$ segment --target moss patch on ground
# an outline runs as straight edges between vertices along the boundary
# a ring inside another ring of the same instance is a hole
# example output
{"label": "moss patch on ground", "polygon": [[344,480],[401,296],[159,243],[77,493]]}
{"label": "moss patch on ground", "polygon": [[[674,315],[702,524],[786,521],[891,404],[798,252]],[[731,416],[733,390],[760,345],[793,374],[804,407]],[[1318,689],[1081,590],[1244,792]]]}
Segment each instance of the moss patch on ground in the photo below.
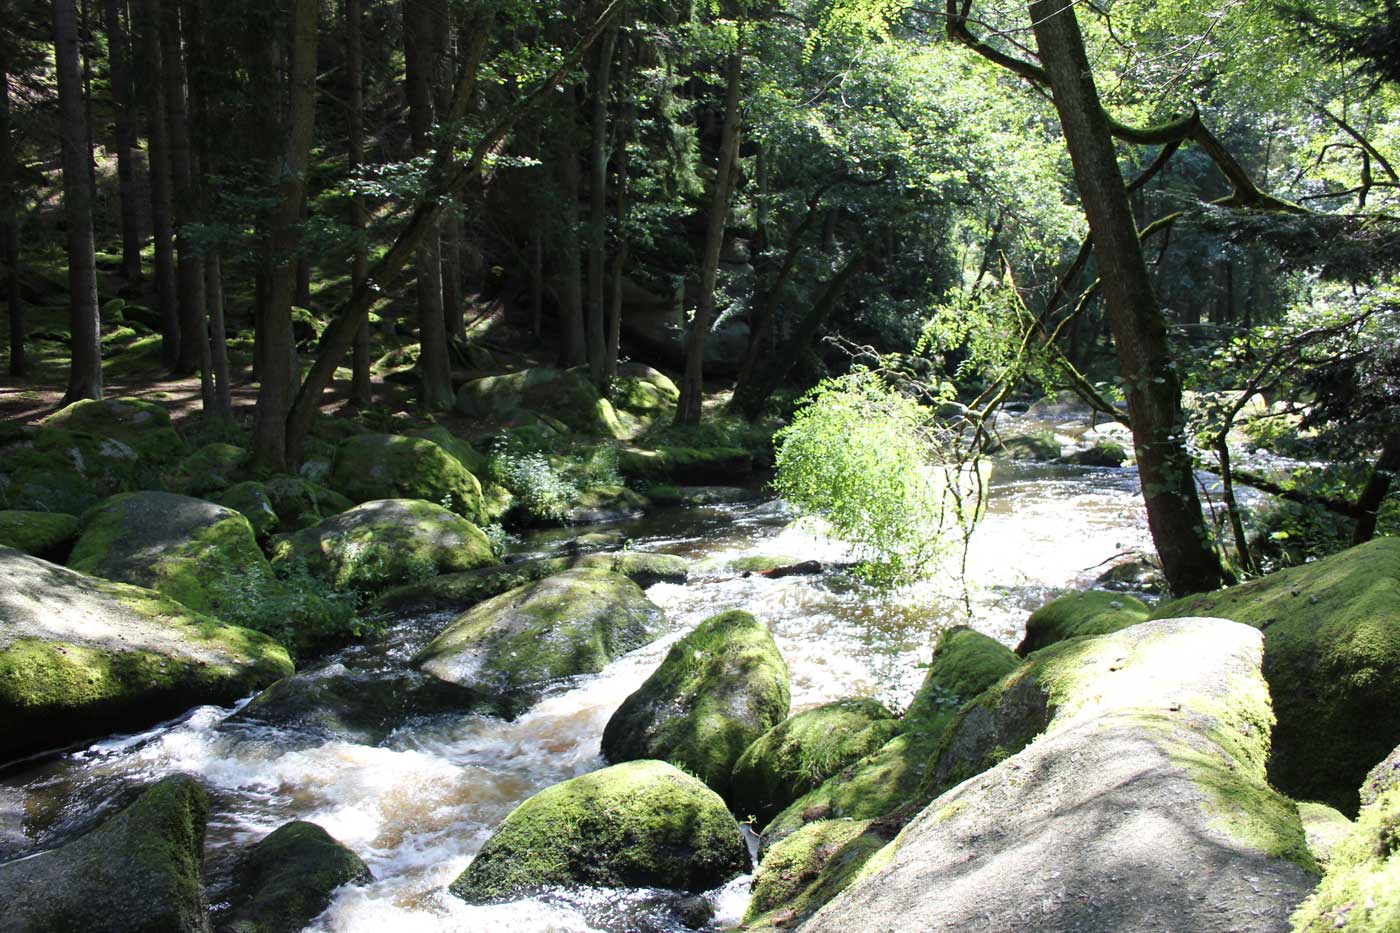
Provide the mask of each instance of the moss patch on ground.
{"label": "moss patch on ground", "polygon": [[1100,591],[1086,591],[1061,596],[1033,612],[1027,623],[1026,634],[1016,652],[1022,656],[1068,638],[1107,634],[1147,620],[1152,614],[1151,608],[1137,598],[1123,594]]}
{"label": "moss patch on ground", "polygon": [[62,513],[23,511],[0,511],[0,546],[18,549],[34,556],[52,560],[62,558],[78,534],[79,520],[74,516]]}

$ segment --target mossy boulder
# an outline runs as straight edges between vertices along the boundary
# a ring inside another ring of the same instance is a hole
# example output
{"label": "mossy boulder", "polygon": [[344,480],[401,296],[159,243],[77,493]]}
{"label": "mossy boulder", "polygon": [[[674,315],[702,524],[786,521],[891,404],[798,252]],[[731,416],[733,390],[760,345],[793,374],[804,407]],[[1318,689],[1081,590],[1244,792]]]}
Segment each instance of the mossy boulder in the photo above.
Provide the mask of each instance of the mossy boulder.
{"label": "mossy boulder", "polygon": [[61,560],[67,553],[79,530],[79,521],[77,517],[63,513],[24,511],[0,511],[0,546],[20,550],[37,557],[53,560]]}
{"label": "mossy boulder", "polygon": [[451,893],[474,904],[512,900],[555,886],[636,887],[664,888],[696,892],[711,889],[748,870],[749,858],[739,827],[719,796],[696,779],[660,761],[636,761],[607,768],[552,786],[526,800],[503,821],[467,868],[450,886]]}
{"label": "mossy boulder", "polygon": [[83,573],[153,589],[196,611],[218,614],[222,585],[247,573],[268,568],[250,524],[239,512],[203,500],[161,492],[134,492],[115,496],[87,513],[82,520],[82,531],[70,554],[69,566]]}
{"label": "mossy boulder", "polygon": [[658,669],[618,708],[605,727],[601,745],[603,757],[612,763],[652,758],[677,763],[723,796],[729,794],[735,763],[753,742],[788,716],[790,695],[787,667],[766,625],[744,611],[729,611],[710,617],[672,647]]}
{"label": "mossy boulder", "polygon": [[1056,460],[1061,456],[1062,446],[1051,431],[1042,431],[1029,434],[1008,437],[997,443],[992,445],[988,452],[996,456],[1017,460],[1044,462]]}
{"label": "mossy boulder", "polygon": [[901,724],[881,703],[867,697],[834,701],[789,717],[754,741],[737,761],[732,774],[730,800],[737,814],[756,817],[755,822],[762,827],[785,807],[855,761],[876,752],[901,731]]}
{"label": "mossy boulder", "polygon": [[961,706],[988,690],[1019,665],[1019,659],[998,641],[962,625],[941,632],[924,681],[901,721],[901,733],[869,755],[842,769],[815,789],[796,799],[763,828],[764,844],[769,847],[814,820],[833,818],[868,819],[882,817],[927,802],[918,795],[928,760]]}
{"label": "mossy boulder", "polygon": [[469,472],[478,477],[485,474],[488,464],[488,458],[469,443],[441,425],[433,426],[411,432],[411,436],[430,441],[444,450],[447,454],[455,459]]}
{"label": "mossy boulder", "polygon": [[1342,929],[1356,933],[1391,933],[1400,928],[1400,786],[1392,785],[1362,807],[1355,826],[1333,845],[1328,854],[1326,873],[1317,889],[1292,917],[1294,933],[1322,933]]}
{"label": "mossy boulder", "polygon": [[1121,468],[1133,458],[1130,449],[1114,438],[1095,438],[1090,447],[1074,451],[1060,458],[1062,462],[1073,465],[1093,467],[1114,468]]}
{"label": "mossy boulder", "polygon": [[219,442],[209,444],[199,448],[179,461],[168,476],[167,485],[174,491],[193,496],[204,496],[221,491],[247,478],[251,462],[251,454],[244,448],[231,444]]}
{"label": "mossy boulder", "polygon": [[248,519],[259,539],[264,540],[276,531],[289,532],[300,530],[353,507],[354,503],[343,495],[311,481],[295,476],[275,476],[263,481],[246,481],[232,486],[219,496],[218,502],[241,513]]}
{"label": "mossy boulder", "polygon": [[556,419],[575,431],[615,438],[622,436],[614,411],[580,369],[560,370],[547,367],[538,367],[501,375],[484,377],[467,382],[458,391],[455,407],[458,412],[472,418],[509,422],[526,412]]}
{"label": "mossy boulder", "polygon": [[1384,792],[1400,786],[1400,745],[1369,772],[1360,792],[1360,802],[1364,806],[1374,803]]}
{"label": "mossy boulder", "polygon": [[225,490],[217,499],[218,504],[234,510],[246,518],[258,541],[265,541],[279,528],[280,520],[264,483],[257,481],[244,481]]}
{"label": "mossy boulder", "polygon": [[419,499],[440,505],[472,521],[484,521],[484,511],[480,482],[461,462],[437,444],[424,438],[385,434],[370,434],[349,438],[338,446],[328,485],[355,502],[389,499]]}
{"label": "mossy boulder", "polygon": [[1123,594],[1100,591],[1086,591],[1062,596],[1034,611],[1027,622],[1025,637],[1015,651],[1023,656],[1031,652],[1069,638],[1108,634],[1147,620],[1152,614],[1151,608],[1137,598]]}
{"label": "mossy boulder", "polygon": [[446,682],[469,688],[502,711],[515,712],[531,704],[548,686],[570,676],[600,671],[610,660],[651,641],[660,632],[663,614],[632,581],[603,569],[571,569],[506,592],[477,605],[461,615],[420,652],[414,662],[423,671]]}
{"label": "mossy boulder", "polygon": [[565,513],[565,521],[570,524],[591,524],[617,522],[641,516],[650,509],[650,501],[640,493],[622,486],[599,486],[584,490],[572,498]]}
{"label": "mossy boulder", "polygon": [[897,832],[897,827],[872,820],[822,820],[805,826],[770,849],[754,874],[752,898],[745,914],[742,929],[750,932],[789,929],[809,917],[851,884],[874,855],[889,844]]}
{"label": "mossy boulder", "polygon": [[650,370],[651,376],[633,375],[619,375],[613,382],[611,400],[616,409],[639,416],[651,417],[673,413],[678,402],[680,393],[674,382],[658,371]]}
{"label": "mossy boulder", "polygon": [[168,412],[159,405],[130,397],[120,397],[101,400],[83,400],[76,402],[45,418],[42,423],[46,428],[54,428],[118,442],[133,451],[139,459],[151,464],[165,463],[177,457],[183,451],[183,443],[174,428]]}
{"label": "mossy boulder", "polygon": [[697,507],[753,502],[762,498],[762,494],[754,489],[732,486],[680,486],[665,484],[652,484],[647,487],[647,496],[655,505]]}
{"label": "mossy boulder", "polygon": [[88,833],[64,846],[0,866],[0,891],[4,891],[0,929],[19,931],[58,931],[99,930],[114,933],[208,933],[208,907],[202,883],[203,848],[209,797],[196,780],[176,775],[151,786],[131,804]]}
{"label": "mossy boulder", "polygon": [[361,859],[314,822],[295,821],[284,825],[262,839],[241,856],[235,874],[235,884],[229,896],[230,908],[218,916],[218,929],[223,933],[298,933],[329,906],[334,891],[344,885],[363,885],[373,880],[372,873]]}
{"label": "mossy boulder", "polygon": [[61,512],[78,515],[108,495],[159,485],[159,466],[153,461],[144,460],[135,448],[118,439],[71,431],[65,428],[43,428],[19,442],[7,445],[0,461],[0,506],[9,509]]}
{"label": "mossy boulder", "polygon": [[293,672],[286,651],[266,635],[217,622],[151,590],[91,577],[9,549],[0,549],[0,760],[115,730],[144,727],[199,704],[228,704]]}
{"label": "mossy boulder", "polygon": [[397,584],[492,565],[497,561],[487,536],[476,525],[436,504],[414,499],[388,499],[363,503],[295,533],[276,537],[273,546],[273,565],[290,561],[304,564],[307,570],[338,588],[350,588],[372,593]]}
{"label": "mossy boulder", "polygon": [[662,446],[654,449],[626,448],[619,453],[619,471],[629,480],[677,485],[704,485],[730,482],[749,476],[753,471],[753,454],[739,447],[698,448],[675,446]]}
{"label": "mossy boulder", "polygon": [[1400,742],[1400,538],[1381,538],[1313,563],[1289,569],[1215,593],[1193,596],[1158,607],[1155,616],[1208,615],[1230,619],[1262,629],[1265,637],[1264,674],[1270,686],[1277,721],[1268,773],[1275,785],[1295,798],[1324,801],[1351,815],[1358,810],[1357,790],[1370,768]]}
{"label": "mossy boulder", "polygon": [[1144,929],[1288,931],[1288,916],[1315,885],[1317,874],[1295,806],[1268,786],[1265,769],[1269,748],[1269,693],[1260,671],[1263,637],[1249,627],[1215,618],[1151,621],[1110,635],[1070,640],[1042,650],[963,710],[943,740],[929,776],[938,794],[863,871],[860,878],[799,928],[806,933],[853,930],[1015,929],[1026,925],[1027,905],[1033,905],[1035,928],[1101,932]]}

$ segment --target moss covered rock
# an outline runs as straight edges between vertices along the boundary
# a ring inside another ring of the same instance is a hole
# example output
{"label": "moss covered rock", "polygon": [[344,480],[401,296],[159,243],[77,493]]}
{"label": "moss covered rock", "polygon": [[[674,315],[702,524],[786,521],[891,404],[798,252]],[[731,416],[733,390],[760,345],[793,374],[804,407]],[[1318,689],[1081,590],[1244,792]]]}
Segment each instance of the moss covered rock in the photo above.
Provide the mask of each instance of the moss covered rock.
{"label": "moss covered rock", "polygon": [[372,593],[397,584],[491,565],[497,562],[489,540],[477,526],[434,503],[411,499],[387,499],[364,503],[298,532],[274,539],[273,563],[297,562],[338,588],[350,588]]}
{"label": "moss covered rock", "polygon": [[636,761],[600,770],[553,786],[526,800],[506,818],[449,890],[470,903],[512,900],[551,886],[650,887],[697,891],[708,890],[749,869],[749,857],[738,826],[721,799],[701,782],[659,761]]}
{"label": "moss covered rock", "polygon": [[753,472],[753,456],[749,451],[735,447],[698,448],[674,446],[663,446],[653,449],[627,448],[619,453],[619,471],[630,480],[678,485],[700,485],[730,483],[748,476]]}
{"label": "moss covered rock", "polygon": [[74,516],[63,513],[24,511],[0,511],[0,546],[20,550],[37,557],[53,560],[61,560],[67,553],[79,530],[79,520]]}
{"label": "moss covered rock", "polygon": [[1310,802],[1298,802],[1297,809],[1304,831],[1308,848],[1319,868],[1325,869],[1330,863],[1332,853],[1340,843],[1348,837],[1354,828],[1354,823],[1339,811],[1325,804]]}
{"label": "moss covered rock", "polygon": [[252,455],[244,448],[229,443],[211,443],[196,450],[180,460],[169,474],[167,482],[170,489],[190,496],[204,496],[221,491],[248,477]]}
{"label": "moss covered rock", "polygon": [[478,477],[485,474],[488,464],[488,458],[469,443],[441,425],[435,425],[428,428],[420,429],[411,432],[411,436],[428,440],[443,449],[447,454],[455,459],[469,472]]}
{"label": "moss covered rock", "polygon": [[159,463],[142,458],[136,449],[121,440],[59,428],[43,428],[19,442],[7,445],[0,461],[0,506],[8,509],[62,512],[78,515],[105,497],[120,492],[159,486]]}
{"label": "moss covered rock", "polygon": [[1369,772],[1360,792],[1360,801],[1363,806],[1373,803],[1385,792],[1400,786],[1400,745]]}
{"label": "moss covered rock", "polygon": [[1326,872],[1319,887],[1292,917],[1294,933],[1322,933],[1342,929],[1356,933],[1391,933],[1400,928],[1400,787],[1391,786],[1362,808],[1354,827],[1330,848]]}
{"label": "moss covered rock", "polygon": [[249,523],[239,512],[206,501],[164,492],[133,492],[113,497],[83,516],[81,534],[73,548],[68,564],[77,571],[155,590],[197,611],[218,614],[221,583],[268,566]]}
{"label": "moss covered rock", "polygon": [[895,837],[897,827],[871,820],[821,820],[807,825],[768,850],[754,876],[752,898],[744,918],[743,930],[756,932],[791,928],[813,914],[856,880],[871,858]]}
{"label": "moss covered rock", "polygon": [[346,439],[337,449],[329,485],[355,502],[388,499],[419,499],[440,505],[472,521],[484,521],[484,511],[480,482],[458,460],[436,443],[423,438],[384,434],[369,434]]}
{"label": "moss covered rock", "polygon": [[247,481],[234,485],[218,497],[218,502],[241,513],[248,519],[259,539],[265,539],[273,533],[297,531],[315,524],[325,518],[350,509],[355,504],[341,494],[303,478],[291,476],[275,476],[263,481]]}
{"label": "moss covered rock", "polygon": [[1110,438],[1096,438],[1090,447],[1074,451],[1060,458],[1062,462],[1074,465],[1093,467],[1121,468],[1133,458],[1130,450],[1117,440]]}
{"label": "moss covered rock", "polygon": [[652,640],[659,632],[663,618],[661,610],[648,600],[639,587],[624,577],[599,569],[572,569],[513,589],[479,604],[461,615],[417,655],[416,666],[441,680],[469,688],[505,712],[514,712],[529,705],[551,684],[569,676],[600,671],[607,662]]}
{"label": "moss covered rock", "polygon": [[737,814],[754,817],[761,827],[788,805],[852,763],[875,752],[901,731],[901,724],[882,704],[870,698],[853,698],[836,701],[796,714],[769,730],[751,744],[736,763],[732,774],[730,800]]}
{"label": "moss covered rock", "polygon": [[153,785],[130,805],[78,840],[29,858],[0,865],[0,886],[5,904],[0,924],[5,930],[32,931],[103,930],[112,933],[208,933],[208,907],[202,884],[203,848],[209,797],[198,783],[185,776],[173,776]]}
{"label": "moss covered rock", "polygon": [[144,727],[197,705],[211,703],[228,704],[293,672],[287,652],[264,634],[218,623],[150,590],[91,577],[9,549],[0,549],[0,759],[122,729]]}
{"label": "moss covered rock", "polygon": [[45,418],[42,423],[46,427],[59,429],[118,442],[133,451],[139,459],[151,464],[170,462],[182,452],[183,444],[166,409],[156,404],[129,397],[77,401]]}
{"label": "moss covered rock", "polygon": [[835,817],[862,819],[881,817],[927,802],[919,793],[928,760],[961,707],[997,683],[1020,664],[1019,659],[1001,643],[969,628],[960,625],[942,632],[937,643],[924,681],[901,721],[902,732],[876,751],[846,767],[815,789],[796,799],[763,829],[765,847],[769,846],[801,828],[807,822]]}
{"label": "moss covered rock", "polygon": [[[1069,641],[1044,649],[961,712],[946,735],[931,773],[942,792],[866,868],[858,880],[799,928],[806,933],[853,930],[1012,929],[1023,927],[1032,904],[1036,929],[1071,929],[1088,933],[1145,929],[1287,931],[1289,915],[1315,885],[1316,871],[1295,806],[1270,788],[1265,775],[1271,717],[1268,690],[1261,674],[1262,637],[1246,626],[1214,618],[1151,621],[1113,634]],[[945,760],[971,766],[947,770]]]}
{"label": "moss covered rock", "polygon": [[507,374],[485,377],[467,382],[458,392],[455,405],[458,412],[469,417],[507,422],[526,412],[556,419],[575,431],[617,438],[622,435],[611,405],[604,400],[581,369],[561,370],[546,367],[539,367]]}
{"label": "moss covered rock", "polygon": [[709,617],[672,647],[658,669],[613,713],[602,735],[602,754],[611,762],[656,758],[677,763],[722,795],[727,797],[736,761],[756,739],[787,718],[790,696],[787,667],[766,626],[747,612],[731,611]]}
{"label": "moss covered rock", "polygon": [[241,858],[237,867],[234,887],[229,897],[230,909],[219,915],[217,927],[223,933],[298,933],[329,906],[334,891],[344,885],[363,885],[373,880],[372,873],[362,860],[315,823],[295,821],[282,826],[251,847]]}
{"label": "moss covered rock", "polygon": [[623,521],[627,519],[639,517],[649,510],[651,502],[644,496],[623,486],[599,486],[584,490],[572,498],[565,513],[565,522],[572,524],[591,524]]}
{"label": "moss covered rock", "polygon": [[1265,636],[1264,675],[1268,681],[1278,722],[1274,730],[1270,777],[1277,787],[1296,798],[1324,801],[1351,815],[1358,810],[1357,789],[1370,768],[1400,742],[1400,539],[1382,538],[1310,564],[1296,567],[1214,593],[1194,596],[1159,607],[1154,616],[1207,615],[1230,619],[1262,629]]}
{"label": "moss covered rock", "polygon": [[1072,637],[1108,634],[1147,620],[1152,614],[1151,608],[1137,598],[1123,594],[1100,591],[1085,591],[1061,596],[1033,612],[1027,623],[1026,635],[1015,651],[1023,656],[1041,648]]}
{"label": "moss covered rock", "polygon": [[1047,462],[1060,458],[1062,450],[1061,445],[1052,432],[1043,431],[1030,434],[1009,437],[992,446],[989,452],[994,455],[1011,459],[1041,462]]}

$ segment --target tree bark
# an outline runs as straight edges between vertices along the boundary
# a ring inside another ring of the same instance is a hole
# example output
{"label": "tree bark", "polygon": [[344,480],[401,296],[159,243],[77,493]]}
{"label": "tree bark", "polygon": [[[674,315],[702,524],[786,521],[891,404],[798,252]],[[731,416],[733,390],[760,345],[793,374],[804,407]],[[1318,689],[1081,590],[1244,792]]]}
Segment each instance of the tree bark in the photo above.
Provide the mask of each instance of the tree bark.
{"label": "tree bark", "polygon": [[1380,508],[1391,488],[1396,475],[1400,473],[1400,429],[1394,429],[1386,436],[1381,452],[1366,486],[1358,499],[1357,505],[1360,513],[1354,532],[1353,544],[1364,544],[1375,536]]}
{"label": "tree bark", "polygon": [[315,115],[316,59],[319,0],[295,0],[292,11],[292,50],[286,150],[272,169],[280,198],[271,218],[269,294],[263,320],[263,363],[255,420],[253,443],[256,462],[274,472],[285,472],[288,466],[287,430],[288,415],[293,399],[293,372],[286,363],[291,358],[293,339],[290,312],[296,283],[295,254]]}
{"label": "tree bark", "polygon": [[608,95],[610,90],[612,62],[618,31],[616,25],[605,34],[597,49],[591,83],[592,103],[590,151],[590,212],[588,254],[587,345],[590,375],[596,387],[601,391],[607,390],[607,341],[605,332],[607,205],[608,155],[607,148],[608,112]]}
{"label": "tree bark", "polygon": [[679,424],[698,424],[701,418],[704,386],[703,369],[705,345],[712,324],[718,268],[723,244],[739,140],[739,112],[742,72],[742,45],[731,52],[726,62],[726,87],[719,159],[715,177],[702,260],[699,290],[694,318],[685,343],[685,367],[675,422]]}
{"label": "tree bark", "polygon": [[630,84],[630,48],[624,43],[621,83],[625,100],[616,135],[616,176],[615,214],[617,243],[611,271],[611,288],[609,300],[604,378],[609,383],[617,377],[620,353],[622,309],[622,279],[629,253],[627,232],[629,169],[628,145],[635,117],[635,106],[628,91]]}
{"label": "tree bark", "polygon": [[19,198],[15,177],[16,166],[10,114],[8,46],[0,41],[0,257],[5,267],[9,320],[9,351],[8,370],[10,377],[21,378],[26,371],[24,313],[20,279],[18,222]]}
{"label": "tree bark", "polygon": [[561,221],[556,231],[561,329],[560,363],[566,368],[586,363],[587,352],[580,250],[578,240],[580,224],[580,174],[578,162],[577,139],[573,107],[566,104],[557,117],[561,125],[556,131],[556,167],[560,191]]}
{"label": "tree bark", "polygon": [[197,195],[187,97],[186,67],[182,40],[181,13],[179,0],[165,0],[161,10],[160,30],[173,202],[173,217],[177,258],[177,286],[181,340],[179,355],[175,369],[176,375],[187,376],[199,370],[207,352],[207,319],[204,304],[204,276],[201,259],[189,236],[189,225],[197,220]]}
{"label": "tree bark", "polygon": [[1104,296],[1125,387],[1150,529],[1170,588],[1178,596],[1219,588],[1223,570],[1205,523],[1184,436],[1180,379],[1169,350],[1165,321],[1152,291],[1128,197],[1116,157],[1108,119],[1100,103],[1071,0],[1034,0],[1029,6],[1041,59],[1049,79],[1100,266]]}
{"label": "tree bark", "polygon": [[[421,406],[431,412],[451,408],[454,400],[451,379],[444,311],[440,246],[441,218],[440,214],[437,221],[418,246],[416,257],[417,294],[420,346],[419,366]],[[446,6],[443,0],[404,0],[406,92],[409,108],[409,119],[414,151],[419,157],[431,154],[434,147],[432,136],[434,123],[433,80],[439,68],[439,42],[435,37],[445,28]]]}
{"label": "tree bark", "polygon": [[171,174],[163,56],[160,42],[161,0],[141,0],[141,29],[143,58],[144,96],[147,102],[147,156],[150,190],[153,245],[153,273],[156,301],[161,323],[161,363],[166,370],[173,372],[179,364],[181,335],[173,240]]}
{"label": "tree bark", "polygon": [[205,262],[206,296],[209,314],[209,340],[211,360],[211,378],[213,392],[211,402],[206,408],[206,415],[221,420],[231,420],[233,416],[225,314],[225,302],[222,275],[222,262],[218,253],[208,255]]}
{"label": "tree bark", "polygon": [[115,145],[117,160],[122,233],[122,273],[129,286],[136,287],[142,278],[141,250],[142,240],[138,207],[135,194],[135,170],[132,153],[132,83],[128,49],[128,38],[122,17],[123,3],[119,0],[105,0],[105,23],[108,40],[110,80],[114,114]]}
{"label": "tree bark", "polygon": [[101,399],[103,392],[100,347],[100,327],[96,280],[92,214],[92,183],[80,69],[77,15],[74,0],[54,0],[54,38],[59,97],[64,205],[67,239],[68,279],[70,294],[71,362],[65,403],[86,399]]}
{"label": "tree bark", "polygon": [[[348,165],[351,176],[355,175],[364,164],[363,125],[364,93],[363,62],[363,0],[346,0],[345,13],[347,75],[349,86],[349,118]],[[366,319],[356,334],[352,364],[351,402],[366,409],[372,402],[372,386],[370,372],[369,325]],[[352,290],[363,287],[367,276],[368,256],[365,238],[368,225],[368,214],[363,194],[356,193],[351,200],[351,223],[357,234],[352,263]]]}

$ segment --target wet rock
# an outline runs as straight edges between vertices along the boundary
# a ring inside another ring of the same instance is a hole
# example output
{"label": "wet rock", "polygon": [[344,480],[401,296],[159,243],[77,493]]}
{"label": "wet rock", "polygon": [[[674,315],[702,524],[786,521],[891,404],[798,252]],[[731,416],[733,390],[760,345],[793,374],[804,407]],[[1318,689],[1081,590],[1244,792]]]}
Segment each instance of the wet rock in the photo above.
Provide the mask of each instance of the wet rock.
{"label": "wet rock", "polygon": [[1139,553],[1126,556],[1112,564],[1095,579],[1095,587],[1116,592],[1132,592],[1154,594],[1166,592],[1167,587],[1160,563],[1153,554]]}
{"label": "wet rock", "polygon": [[689,447],[664,446],[653,449],[626,448],[619,454],[619,470],[627,479],[656,483],[687,485],[705,485],[729,482],[749,476],[753,471],[753,456],[749,451],[735,447],[694,448]]}
{"label": "wet rock", "polygon": [[111,933],[207,933],[209,926],[201,873],[208,797],[198,783],[185,776],[174,776],[155,784],[130,805],[79,839],[33,857],[0,865],[0,891],[4,891],[4,910],[0,914],[0,931],[102,930]]}
{"label": "wet rock", "polygon": [[720,797],[696,779],[660,761],[637,761],[610,767],[552,786],[525,801],[508,816],[450,888],[453,894],[474,904],[517,899],[551,886],[651,887],[696,891],[708,890],[749,869],[749,856],[739,828]]}
{"label": "wet rock", "polygon": [[763,498],[762,494],[755,490],[733,486],[676,486],[660,484],[655,484],[648,487],[648,497],[657,505],[674,505],[692,507],[751,502]]}
{"label": "wet rock", "polygon": [[0,511],[0,547],[8,547],[23,551],[33,556],[60,561],[66,557],[71,545],[78,535],[79,521],[77,517],[63,513],[24,511]]}
{"label": "wet rock", "polygon": [[602,754],[612,763],[649,758],[677,762],[721,795],[727,796],[735,763],[757,738],[787,717],[790,698],[787,667],[766,626],[746,612],[730,611],[710,617],[672,647],[659,667],[612,715],[602,735]]}
{"label": "wet rock", "polygon": [[744,917],[743,929],[749,933],[790,928],[809,917],[855,881],[869,861],[896,836],[897,826],[870,820],[822,820],[808,824],[783,840],[766,853],[754,876],[752,899]]}
{"label": "wet rock", "polygon": [[239,512],[204,500],[162,492],[134,492],[114,496],[82,517],[82,531],[72,551],[68,565],[83,573],[153,589],[197,611],[217,614],[218,584],[269,567],[249,523]]}
{"label": "wet rock", "polygon": [[900,722],[880,703],[867,697],[840,700],[798,713],[764,733],[747,748],[737,762],[732,773],[730,801],[738,815],[752,816],[759,827],[768,823],[778,812],[852,763],[875,752],[902,730]]}
{"label": "wet rock", "polygon": [[963,705],[989,689],[1019,665],[1019,659],[1002,644],[965,626],[944,630],[935,648],[925,680],[901,720],[901,733],[872,754],[854,762],[788,806],[763,829],[765,850],[811,821],[832,818],[867,819],[885,817],[928,802],[919,794],[928,759]]}
{"label": "wet rock", "polygon": [[1046,649],[962,711],[941,745],[932,781],[941,793],[864,870],[861,878],[798,928],[805,933],[874,929],[898,933],[936,929],[1023,929],[1031,909],[1036,928],[1084,931],[1288,931],[1290,914],[1315,884],[1315,870],[1294,805],[1268,787],[1263,767],[1268,754],[1269,693],[1260,673],[1262,638],[1248,627],[1213,618],[1152,621],[1111,635],[1071,640]]}
{"label": "wet rock", "polygon": [[251,847],[240,859],[236,873],[235,885],[230,895],[231,908],[216,918],[217,929],[222,933],[298,933],[329,906],[334,891],[344,885],[364,885],[374,880],[371,871],[358,856],[333,838],[321,827],[311,822],[294,821],[279,828]]}
{"label": "wet rock", "polygon": [[569,570],[513,589],[479,604],[462,614],[417,655],[414,665],[438,679],[467,688],[504,711],[514,712],[529,706],[550,685],[565,678],[599,671],[612,659],[650,642],[660,631],[663,614],[630,579],[604,570],[582,568]]}
{"label": "wet rock", "polygon": [[1016,651],[1020,655],[1024,656],[1036,650],[1069,638],[1108,634],[1147,620],[1152,612],[1151,608],[1134,597],[1123,594],[1098,591],[1086,591],[1062,596],[1041,607],[1032,613],[1027,623],[1026,634]]}
{"label": "wet rock", "polygon": [[469,417],[507,421],[524,411],[556,419],[575,431],[615,438],[623,437],[613,405],[601,397],[584,372],[578,369],[562,370],[539,367],[502,375],[485,377],[467,382],[458,392],[455,407],[458,412]]}
{"label": "wet rock", "polygon": [[570,503],[565,513],[565,521],[569,524],[595,524],[621,521],[642,516],[650,509],[651,503],[645,496],[621,486],[594,487],[579,493]]}
{"label": "wet rock", "polygon": [[1382,538],[1307,565],[1296,567],[1214,593],[1189,597],[1158,607],[1154,617],[1195,614],[1227,618],[1262,629],[1265,637],[1264,675],[1268,682],[1276,715],[1269,771],[1273,784],[1296,798],[1327,802],[1349,815],[1358,811],[1357,789],[1370,769],[1400,742],[1400,539]]}
{"label": "wet rock", "polygon": [[120,729],[144,727],[197,705],[209,703],[228,704],[293,672],[286,650],[262,634],[216,622],[150,590],[91,577],[8,549],[0,549],[0,760]]}
{"label": "wet rock", "polygon": [[346,439],[338,446],[328,485],[355,502],[397,499],[415,499],[437,504],[472,521],[484,522],[484,507],[480,482],[459,460],[434,441],[425,438],[386,434],[367,434]]}
{"label": "wet rock", "polygon": [[171,490],[190,496],[204,496],[224,490],[248,477],[252,455],[244,448],[226,443],[212,443],[199,448],[179,461],[168,477],[167,484]]}
{"label": "wet rock", "polygon": [[435,503],[411,499],[390,499],[367,502],[290,535],[280,536],[274,540],[273,562],[300,561],[311,571],[337,587],[371,592],[401,583],[490,565],[497,562],[489,540],[477,526]]}

